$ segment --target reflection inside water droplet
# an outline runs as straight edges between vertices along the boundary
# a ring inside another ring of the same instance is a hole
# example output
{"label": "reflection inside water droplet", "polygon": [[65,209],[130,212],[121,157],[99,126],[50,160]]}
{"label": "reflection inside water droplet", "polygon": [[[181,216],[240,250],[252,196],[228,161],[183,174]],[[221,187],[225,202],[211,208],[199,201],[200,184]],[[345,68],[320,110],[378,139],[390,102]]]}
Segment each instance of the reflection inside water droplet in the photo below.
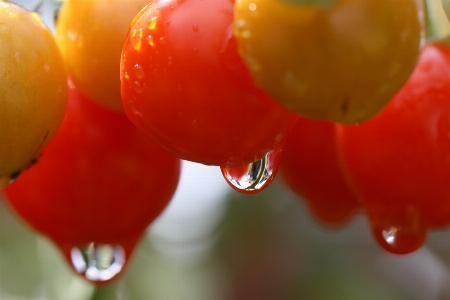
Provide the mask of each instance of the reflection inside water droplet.
{"label": "reflection inside water droplet", "polygon": [[83,247],[74,247],[71,251],[71,263],[76,272],[84,276],[88,280],[94,282],[99,282],[106,281],[111,279],[120,273],[125,263],[125,250],[119,245],[115,245],[91,243]]}
{"label": "reflection inside water droplet", "polygon": [[382,235],[384,239],[387,243],[391,245],[395,243],[395,239],[398,231],[397,227],[391,227],[387,230],[383,230],[382,233]]}
{"label": "reflection inside water droplet", "polygon": [[229,168],[225,167],[221,167],[222,174],[227,182],[236,190],[243,193],[255,193],[263,190],[270,185],[275,176],[279,166],[281,155],[281,150],[274,150],[269,152],[261,159],[251,163]]}

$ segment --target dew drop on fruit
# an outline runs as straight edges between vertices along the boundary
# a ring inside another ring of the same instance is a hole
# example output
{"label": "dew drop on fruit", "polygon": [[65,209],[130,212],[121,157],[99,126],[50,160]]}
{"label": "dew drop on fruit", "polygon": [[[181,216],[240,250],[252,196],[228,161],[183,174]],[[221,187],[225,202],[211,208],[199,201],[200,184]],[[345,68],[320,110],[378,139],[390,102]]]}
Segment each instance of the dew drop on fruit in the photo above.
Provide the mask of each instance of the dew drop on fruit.
{"label": "dew drop on fruit", "polygon": [[152,47],[156,46],[155,45],[155,43],[152,36],[150,35],[148,35],[147,38],[147,43]]}
{"label": "dew drop on fruit", "polygon": [[125,250],[119,245],[88,243],[90,244],[80,247],[74,247],[71,249],[70,258],[73,267],[77,273],[85,277],[89,281],[98,283],[107,281],[112,279],[120,273],[125,263],[126,259]]}
{"label": "dew drop on fruit", "polygon": [[371,221],[372,231],[378,243],[387,251],[396,254],[407,254],[416,251],[425,243],[427,235],[427,229],[421,220],[419,212],[414,209],[408,208],[401,212],[379,214],[375,217],[371,215]]}
{"label": "dew drop on fruit", "polygon": [[150,21],[147,28],[150,30],[155,30],[157,26],[158,22],[158,20],[156,16],[154,16],[150,19],[152,20]]}
{"label": "dew drop on fruit", "polygon": [[233,167],[221,167],[222,174],[229,185],[239,192],[246,194],[258,193],[268,187],[275,177],[277,171],[280,163],[281,154],[281,150],[274,150],[269,152],[261,159],[251,163]]}
{"label": "dew drop on fruit", "polygon": [[133,49],[138,52],[141,50],[142,44],[142,40],[138,40],[133,46]]}
{"label": "dew drop on fruit", "polygon": [[137,79],[141,79],[145,77],[145,74],[143,68],[138,64],[136,64],[133,68],[133,72]]}
{"label": "dew drop on fruit", "polygon": [[139,81],[135,81],[133,85],[133,88],[136,93],[141,94],[143,92],[143,88],[140,82]]}

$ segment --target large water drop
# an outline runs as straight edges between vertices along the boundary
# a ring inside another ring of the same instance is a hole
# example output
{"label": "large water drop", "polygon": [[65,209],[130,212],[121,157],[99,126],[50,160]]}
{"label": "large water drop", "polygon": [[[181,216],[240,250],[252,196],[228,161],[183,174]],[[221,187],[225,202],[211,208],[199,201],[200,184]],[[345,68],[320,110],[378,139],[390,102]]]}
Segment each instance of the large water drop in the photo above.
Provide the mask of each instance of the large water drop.
{"label": "large water drop", "polygon": [[76,272],[83,276],[88,280],[95,283],[104,282],[112,279],[120,273],[125,263],[126,259],[125,250],[119,245],[88,243],[90,244],[80,247],[72,247],[70,255],[72,265]]}
{"label": "large water drop", "polygon": [[281,154],[281,150],[274,150],[269,152],[261,159],[251,163],[229,168],[227,167],[220,167],[224,178],[233,189],[245,194],[251,194],[259,192],[268,187],[275,177],[277,171],[280,163]]}

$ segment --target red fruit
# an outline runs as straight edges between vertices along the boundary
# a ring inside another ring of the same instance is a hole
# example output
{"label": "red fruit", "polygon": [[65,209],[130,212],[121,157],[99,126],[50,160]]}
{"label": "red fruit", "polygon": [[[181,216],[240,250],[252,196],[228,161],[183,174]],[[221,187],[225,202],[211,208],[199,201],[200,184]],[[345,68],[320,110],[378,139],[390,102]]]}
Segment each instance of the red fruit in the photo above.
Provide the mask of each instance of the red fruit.
{"label": "red fruit", "polygon": [[355,126],[338,126],[338,141],[343,168],[355,190],[360,196],[365,207],[376,238],[384,248],[391,252],[400,254],[412,252],[420,247],[425,242],[427,229],[448,226],[450,222],[450,133],[450,49],[445,46],[431,44],[425,48],[415,70],[410,79],[384,110],[371,120]]}
{"label": "red fruit", "polygon": [[131,25],[122,53],[121,74],[121,87],[123,104],[126,114],[135,125],[158,142],[161,146],[180,158],[209,165],[223,166],[227,168],[255,162],[277,147],[291,128],[297,117],[275,102],[256,86],[238,53],[235,39],[232,33],[234,1],[226,0],[183,0],[156,0],[139,13]]}
{"label": "red fruit", "polygon": [[290,189],[298,196],[307,203],[313,214],[317,219],[328,225],[341,225],[348,221],[360,204],[356,196],[348,186],[344,178],[337,160],[337,151],[335,141],[335,124],[330,122],[309,119],[301,117],[288,136],[283,151],[280,168],[280,176]]}
{"label": "red fruit", "polygon": [[[58,246],[76,271],[95,283],[104,283],[116,277],[127,263],[136,244],[150,223],[158,216],[168,203],[177,187],[180,171],[180,161],[163,150],[132,125],[124,114],[107,110],[98,106],[80,94],[72,86],[66,115],[60,128],[55,137],[45,150],[36,165],[23,173],[15,182],[5,189],[7,200],[13,209],[30,225],[39,232],[48,237]],[[103,267],[103,259],[109,260]]]}

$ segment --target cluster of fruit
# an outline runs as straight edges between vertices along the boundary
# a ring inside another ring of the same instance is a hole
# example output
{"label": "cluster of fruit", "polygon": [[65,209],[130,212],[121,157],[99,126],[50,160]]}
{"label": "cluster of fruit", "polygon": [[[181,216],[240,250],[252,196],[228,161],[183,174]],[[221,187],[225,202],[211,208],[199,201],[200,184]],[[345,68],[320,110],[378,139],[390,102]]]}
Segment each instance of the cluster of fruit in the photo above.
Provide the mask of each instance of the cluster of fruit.
{"label": "cluster of fruit", "polygon": [[243,193],[257,193],[267,187],[280,169],[280,177],[296,193],[308,202],[314,215],[330,224],[342,224],[360,207],[366,212],[376,239],[388,251],[401,254],[414,251],[424,243],[428,229],[446,227],[450,222],[450,184],[450,105],[446,104],[450,95],[450,47],[426,42],[426,17],[424,0],[182,0],[120,0],[64,1],[58,17],[54,36],[37,15],[5,0],[0,0],[0,98],[3,108],[0,113],[0,185],[10,206],[35,229],[53,240],[77,272],[96,284],[108,282],[120,274],[144,231],[166,206],[176,189],[180,172],[180,159],[220,167],[224,177],[233,188]]}

